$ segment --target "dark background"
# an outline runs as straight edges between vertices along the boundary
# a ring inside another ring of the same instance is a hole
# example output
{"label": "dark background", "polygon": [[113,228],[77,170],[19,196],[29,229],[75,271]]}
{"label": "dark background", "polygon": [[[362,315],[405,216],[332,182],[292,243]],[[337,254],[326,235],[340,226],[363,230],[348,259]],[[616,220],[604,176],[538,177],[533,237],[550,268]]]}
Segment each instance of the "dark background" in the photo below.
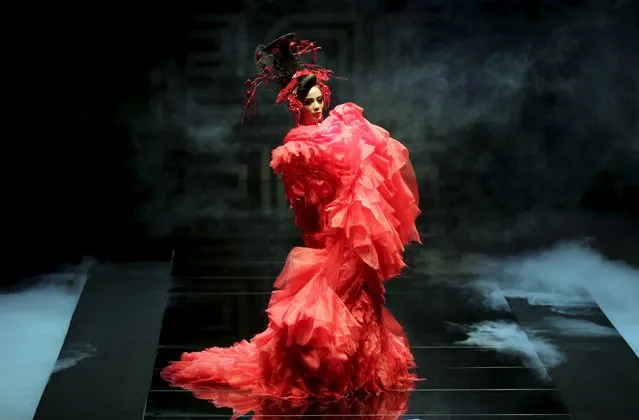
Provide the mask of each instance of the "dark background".
{"label": "dark background", "polygon": [[[280,32],[295,31],[299,37],[312,37],[325,47],[324,63],[348,79],[333,82],[337,102],[352,101],[365,107],[368,119],[385,127],[410,148],[422,188],[425,218],[444,218],[448,227],[470,220],[477,223],[540,209],[585,210],[635,217],[639,214],[639,99],[637,2],[627,1],[297,1],[248,1],[196,10],[176,7],[102,7],[46,10],[15,20],[22,33],[8,46],[10,78],[5,79],[8,105],[13,109],[5,137],[5,226],[8,272],[3,282],[55,268],[56,264],[75,261],[87,254],[106,260],[168,260],[176,238],[198,226],[217,220],[244,218],[259,227],[274,218],[286,225],[291,221],[279,211],[263,208],[264,188],[274,192],[276,180],[263,178],[264,162],[260,150],[277,146],[290,122],[285,110],[269,106],[275,96],[262,95],[259,116],[241,127],[242,81],[253,74],[251,59],[254,44],[267,41],[283,16],[298,14],[317,17],[313,24],[298,18],[282,24]],[[224,29],[222,38],[197,41],[190,31],[204,28],[196,17],[213,13],[243,15],[247,26]],[[186,70],[192,50],[222,50],[221,77],[190,76]],[[337,12],[361,23],[359,42],[351,25],[324,15]],[[222,192],[225,184],[250,191],[246,197],[233,198]],[[215,169],[237,165],[247,168],[245,177],[235,170]],[[269,196],[267,206],[278,208],[278,195]]]}

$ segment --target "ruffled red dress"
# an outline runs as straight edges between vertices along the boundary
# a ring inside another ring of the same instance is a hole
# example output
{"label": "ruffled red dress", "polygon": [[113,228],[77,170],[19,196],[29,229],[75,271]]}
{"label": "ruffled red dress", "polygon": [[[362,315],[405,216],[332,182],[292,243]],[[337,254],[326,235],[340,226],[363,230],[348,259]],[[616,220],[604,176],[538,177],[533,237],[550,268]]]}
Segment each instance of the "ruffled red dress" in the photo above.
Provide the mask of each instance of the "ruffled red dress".
{"label": "ruffled red dress", "polygon": [[[306,246],[293,248],[289,254],[283,270],[276,280],[267,311],[268,328],[248,341],[244,340],[228,348],[209,348],[199,352],[185,353],[162,371],[162,377],[172,385],[193,391],[232,389],[257,397],[296,399],[336,399],[355,394],[376,394],[388,389],[404,389],[417,378],[412,372],[414,360],[401,327],[384,306],[384,282],[400,274],[405,267],[403,252],[407,242],[421,242],[414,222],[419,214],[417,184],[407,149],[382,128],[372,124],[363,117],[363,109],[351,102],[336,107],[320,125],[294,127],[286,136],[283,145],[272,151],[271,168],[282,175],[287,197],[295,213],[295,221],[302,229]],[[209,398],[219,405],[233,405],[221,398]]]}

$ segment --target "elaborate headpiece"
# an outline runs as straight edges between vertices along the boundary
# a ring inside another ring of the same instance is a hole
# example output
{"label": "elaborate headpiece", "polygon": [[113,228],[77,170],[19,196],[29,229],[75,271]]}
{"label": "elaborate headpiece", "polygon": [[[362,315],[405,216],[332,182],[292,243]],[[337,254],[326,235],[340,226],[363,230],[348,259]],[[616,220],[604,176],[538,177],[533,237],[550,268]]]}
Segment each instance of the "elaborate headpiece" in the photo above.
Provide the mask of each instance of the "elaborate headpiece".
{"label": "elaborate headpiece", "polygon": [[[295,33],[289,33],[278,38],[265,46],[258,45],[255,52],[255,60],[258,74],[255,78],[247,80],[244,85],[246,97],[244,107],[243,122],[247,112],[256,113],[256,97],[257,89],[262,86],[268,86],[270,82],[277,82],[280,89],[276,100],[276,104],[288,101],[289,110],[293,113],[297,123],[299,123],[303,104],[299,97],[298,89],[302,80],[308,77],[315,77],[316,83],[322,94],[325,106],[329,106],[330,98],[330,91],[325,82],[329,79],[333,72],[316,64],[317,51],[322,49],[310,40],[295,40]],[[313,58],[311,63],[302,62],[301,56],[309,55]]]}

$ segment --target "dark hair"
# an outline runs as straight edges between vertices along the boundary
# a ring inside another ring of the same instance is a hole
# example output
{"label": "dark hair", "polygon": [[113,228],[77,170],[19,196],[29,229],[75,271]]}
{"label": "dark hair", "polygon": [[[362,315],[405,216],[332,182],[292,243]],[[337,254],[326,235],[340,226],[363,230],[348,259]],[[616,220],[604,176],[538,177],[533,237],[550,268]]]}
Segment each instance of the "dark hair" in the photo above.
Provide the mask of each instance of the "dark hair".
{"label": "dark hair", "polygon": [[304,77],[299,81],[297,93],[297,100],[303,101],[306,97],[311,88],[317,84],[317,77],[313,74],[309,74]]}

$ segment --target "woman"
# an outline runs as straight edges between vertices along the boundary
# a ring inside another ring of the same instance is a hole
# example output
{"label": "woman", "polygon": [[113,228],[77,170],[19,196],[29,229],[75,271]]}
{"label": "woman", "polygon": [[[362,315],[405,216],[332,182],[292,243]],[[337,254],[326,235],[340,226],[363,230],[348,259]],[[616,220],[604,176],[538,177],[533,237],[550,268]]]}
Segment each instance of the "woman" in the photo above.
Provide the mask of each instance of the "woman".
{"label": "woman", "polygon": [[[405,266],[402,255],[406,243],[421,242],[414,222],[419,213],[417,187],[407,149],[381,128],[363,118],[362,108],[352,103],[339,104],[324,120],[322,111],[329,105],[330,91],[326,84],[331,72],[316,65],[302,63],[300,56],[315,53],[319,48],[309,41],[296,39],[289,33],[255,52],[260,75],[246,84],[247,108],[252,105],[258,87],[276,79],[282,87],[276,102],[287,102],[297,125],[286,135],[283,145],[272,151],[271,169],[282,175],[287,197],[295,213],[296,224],[301,227],[306,246],[292,249],[281,274],[277,278],[267,311],[269,322],[266,330],[247,341],[242,341],[229,348],[210,348],[200,352],[182,354],[182,359],[165,368],[161,376],[173,385],[191,390],[235,389],[255,397],[290,399],[338,399],[349,395],[376,394],[389,389],[407,389],[416,378],[412,371],[414,360],[401,327],[384,307],[384,282],[398,275]],[[210,396],[218,404],[230,404]]]}

